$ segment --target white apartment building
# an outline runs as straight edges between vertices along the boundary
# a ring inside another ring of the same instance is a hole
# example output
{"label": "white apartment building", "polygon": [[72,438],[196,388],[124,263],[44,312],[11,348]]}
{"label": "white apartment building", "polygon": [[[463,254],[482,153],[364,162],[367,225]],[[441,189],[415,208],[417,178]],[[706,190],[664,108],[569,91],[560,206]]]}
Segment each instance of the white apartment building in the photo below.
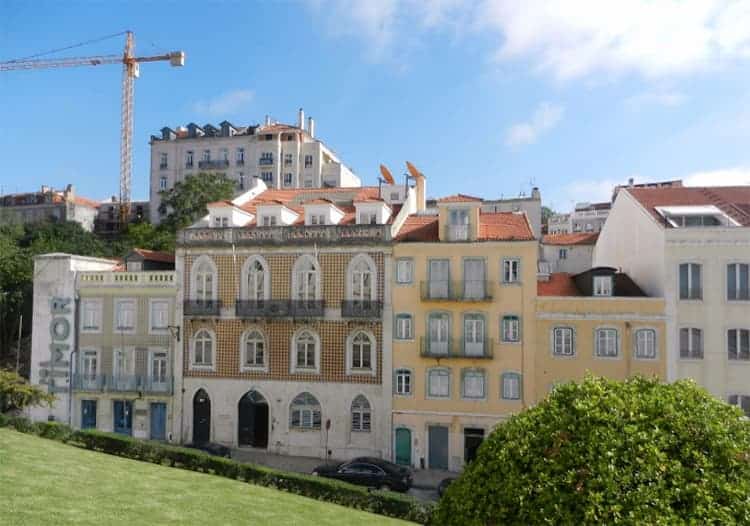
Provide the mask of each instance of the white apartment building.
{"label": "white apartment building", "polygon": [[530,224],[535,238],[541,238],[542,234],[542,212],[541,193],[537,187],[533,187],[529,196],[522,195],[514,198],[506,198],[483,200],[481,208],[482,212],[487,213],[512,212],[525,212]]}
{"label": "white apartment building", "polygon": [[315,136],[315,122],[309,117],[306,128],[304,112],[299,109],[297,126],[273,122],[267,116],[263,125],[249,126],[235,126],[225,120],[216,127],[209,124],[202,127],[192,123],[174,130],[168,127],[163,128],[160,136],[151,136],[150,197],[150,211],[152,224],[160,222],[160,191],[172,188],[176,183],[199,173],[221,173],[236,181],[238,194],[251,187],[253,178],[261,179],[269,189],[281,189],[337,187],[361,187],[361,181],[338,157],[333,151]]}
{"label": "white apartment building", "polygon": [[619,192],[609,217],[599,237],[594,253],[594,265],[618,267],[631,276],[651,296],[663,296],[666,302],[667,326],[667,376],[669,380],[693,378],[716,396],[743,407],[750,417],[750,257],[750,186],[728,187],[623,188]]}
{"label": "white apartment building", "polygon": [[555,214],[548,219],[548,233],[553,234],[588,233],[599,232],[604,224],[610,211],[611,205],[608,201],[600,203],[576,203],[573,213]]}
{"label": "white apartment building", "polygon": [[540,254],[539,269],[541,274],[560,273],[578,274],[592,268],[594,247],[598,237],[598,233],[589,233],[561,234],[548,234],[543,237],[540,244]]}

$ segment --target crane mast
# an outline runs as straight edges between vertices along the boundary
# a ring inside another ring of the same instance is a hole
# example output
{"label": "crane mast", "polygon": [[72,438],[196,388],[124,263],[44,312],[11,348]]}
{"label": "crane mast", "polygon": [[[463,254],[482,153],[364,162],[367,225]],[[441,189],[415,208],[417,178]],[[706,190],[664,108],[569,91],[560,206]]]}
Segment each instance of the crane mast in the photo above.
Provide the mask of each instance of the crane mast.
{"label": "crane mast", "polygon": [[5,62],[0,62],[0,71],[43,69],[85,66],[95,66],[109,64],[122,64],[123,71],[122,76],[121,111],[120,158],[119,196],[119,213],[120,229],[127,224],[129,218],[131,198],[132,150],[134,91],[134,81],[139,75],[139,64],[144,62],[169,61],[171,66],[175,67],[184,66],[185,55],[184,51],[174,51],[166,54],[140,57],[134,56],[135,46],[135,39],[132,31],[125,31],[126,39],[123,55],[109,55],[52,59],[13,60]]}

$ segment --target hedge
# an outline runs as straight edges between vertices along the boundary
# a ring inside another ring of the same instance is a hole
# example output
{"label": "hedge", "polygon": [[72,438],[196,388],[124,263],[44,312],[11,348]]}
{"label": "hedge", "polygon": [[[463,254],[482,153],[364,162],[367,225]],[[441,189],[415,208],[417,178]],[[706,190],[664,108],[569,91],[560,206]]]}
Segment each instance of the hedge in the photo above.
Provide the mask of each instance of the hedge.
{"label": "hedge", "polygon": [[145,461],[235,479],[369,512],[424,524],[429,523],[433,506],[393,492],[373,490],[339,481],[300,473],[286,472],[251,464],[240,463],[229,459],[212,456],[204,452],[187,448],[137,439],[127,436],[91,430],[74,430],[66,425],[54,422],[32,422],[22,417],[11,417],[0,414],[0,427],[9,426],[20,432],[29,433],[88,449],[135,460]]}

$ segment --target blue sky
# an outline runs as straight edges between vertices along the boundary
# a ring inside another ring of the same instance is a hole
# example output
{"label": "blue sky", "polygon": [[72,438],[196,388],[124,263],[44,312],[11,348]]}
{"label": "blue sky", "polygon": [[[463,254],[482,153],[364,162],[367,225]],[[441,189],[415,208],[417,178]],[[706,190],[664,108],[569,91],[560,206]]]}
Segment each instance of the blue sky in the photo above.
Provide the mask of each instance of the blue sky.
{"label": "blue sky", "polygon": [[[230,121],[241,125],[261,122],[265,115],[293,124],[299,106],[316,119],[316,132],[368,183],[375,184],[380,162],[400,174],[407,159],[426,173],[430,196],[461,192],[491,198],[528,192],[532,182],[541,188],[543,200],[557,209],[569,208],[572,202],[607,198],[612,185],[634,176],[638,181],[683,178],[693,184],[750,183],[750,1],[543,0],[511,1],[412,0],[263,2],[57,2],[4,0],[0,5],[0,62],[130,29],[136,33],[136,54],[155,54],[181,48],[187,55],[185,68],[174,69],[163,63],[144,64],[135,87],[133,198],[147,198],[149,137],[165,125]],[[32,190],[41,185],[75,184],[80,194],[99,199],[117,193],[119,164],[120,72],[119,66],[0,73],[0,183],[3,193]],[[73,56],[121,53],[123,36],[56,55]]]}

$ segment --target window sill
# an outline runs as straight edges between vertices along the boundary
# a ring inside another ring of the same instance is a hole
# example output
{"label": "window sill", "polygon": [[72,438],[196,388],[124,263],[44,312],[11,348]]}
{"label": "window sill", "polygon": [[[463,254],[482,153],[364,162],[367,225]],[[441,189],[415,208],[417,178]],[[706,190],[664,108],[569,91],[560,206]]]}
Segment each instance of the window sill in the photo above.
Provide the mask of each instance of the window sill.
{"label": "window sill", "polygon": [[487,401],[487,397],[467,397],[462,395],[461,398],[462,401],[475,402],[485,402]]}
{"label": "window sill", "polygon": [[300,432],[304,433],[315,432],[320,432],[322,428],[307,428],[291,427],[290,425],[290,431],[293,432]]}
{"label": "window sill", "polygon": [[213,372],[215,369],[214,365],[208,365],[190,364],[189,370],[194,371],[204,371]]}
{"label": "window sill", "polygon": [[442,396],[426,395],[425,398],[427,400],[451,400],[451,397],[449,396]]}
{"label": "window sill", "polygon": [[240,372],[243,373],[268,373],[268,367],[264,365],[265,366],[251,366],[245,365],[240,367]]}
{"label": "window sill", "polygon": [[404,399],[413,397],[413,394],[409,393],[410,394],[403,394],[395,393],[391,396],[398,398],[402,398]]}
{"label": "window sill", "polygon": [[553,353],[551,354],[553,358],[562,359],[574,359],[577,357],[575,353],[570,355],[562,354],[557,354]]}
{"label": "window sill", "polygon": [[617,361],[622,359],[622,356],[618,354],[619,355],[611,356],[601,356],[596,354],[592,357],[598,360],[613,361]]}
{"label": "window sill", "polygon": [[522,344],[522,341],[520,340],[501,340],[500,342],[501,344],[514,345],[518,345]]}
{"label": "window sill", "polygon": [[316,368],[302,368],[296,367],[298,368],[292,368],[290,372],[290,374],[297,374],[302,375],[307,374],[314,375],[318,375],[320,374],[320,370]]}
{"label": "window sill", "polygon": [[349,369],[348,371],[347,369],[347,374],[351,376],[375,376],[377,372],[373,369]]}
{"label": "window sill", "polygon": [[505,402],[521,402],[521,398],[505,398],[502,397],[501,396],[500,401]]}

